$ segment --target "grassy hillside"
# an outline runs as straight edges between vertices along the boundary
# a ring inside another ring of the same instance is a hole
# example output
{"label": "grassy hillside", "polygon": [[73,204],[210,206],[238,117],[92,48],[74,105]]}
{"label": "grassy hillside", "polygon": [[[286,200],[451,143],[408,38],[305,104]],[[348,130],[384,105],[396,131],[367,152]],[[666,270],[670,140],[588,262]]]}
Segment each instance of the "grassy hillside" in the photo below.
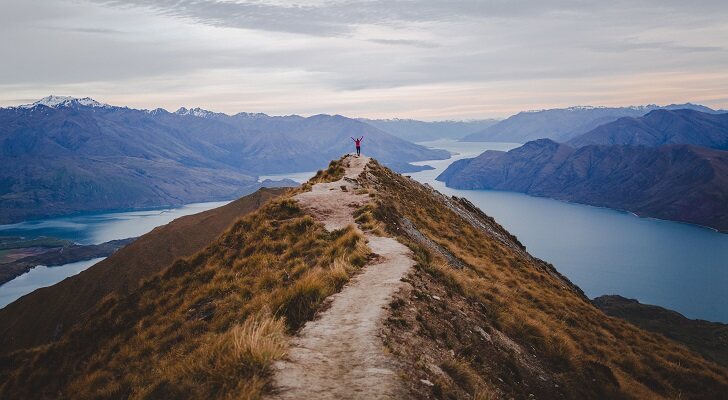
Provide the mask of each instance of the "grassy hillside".
{"label": "grassy hillside", "polygon": [[187,259],[180,260],[127,297],[112,297],[102,303],[75,329],[53,344],[11,354],[0,359],[0,398],[70,397],[79,398],[113,397],[150,398],[251,398],[262,391],[270,371],[270,362],[284,354],[286,332],[293,332],[314,315],[326,297],[341,288],[351,274],[365,262],[368,251],[363,238],[351,228],[329,233],[289,199],[276,200],[254,213],[239,220],[224,234],[202,251]]}
{"label": "grassy hillside", "polygon": [[189,256],[201,250],[231,226],[236,219],[257,209],[271,199],[283,194],[287,189],[262,189],[254,193],[241,198],[222,207],[177,219],[144,235],[128,246],[118,251],[112,256],[88,269],[53,286],[40,289],[29,294],[0,310],[0,353],[47,343],[60,335],[71,327],[102,298],[110,293],[127,295],[139,287],[142,281],[151,277],[170,265],[176,258]]}
{"label": "grassy hillside", "polygon": [[[601,312],[579,290],[550,265],[530,256],[514,236],[465,200],[445,197],[372,161],[357,181],[371,201],[355,213],[360,228],[375,234],[392,236],[411,247],[418,266],[406,277],[407,286],[393,299],[382,334],[383,343],[400,363],[400,373],[414,398],[541,398],[558,399],[647,398],[720,398],[728,389],[728,370],[657,334],[650,333]],[[319,222],[301,210],[289,193],[238,220],[203,250],[176,262],[126,296],[109,296],[83,318],[83,322],[53,343],[0,356],[0,398],[258,398],[271,389],[272,362],[284,356],[288,338],[323,308],[327,297],[337,291],[372,257],[362,234],[351,226],[328,233]],[[334,163],[298,190],[308,190],[313,182],[335,180],[344,175],[340,163]]]}
{"label": "grassy hillside", "polygon": [[683,343],[689,348],[722,365],[728,367],[728,324],[719,323],[696,319],[689,319],[677,312],[653,305],[639,303],[636,299],[629,299],[616,295],[605,295],[593,299],[593,303],[601,310],[608,315],[626,320],[646,330],[662,334],[670,339]]}
{"label": "grassy hillside", "polygon": [[[377,191],[377,201],[367,213],[390,232],[409,244],[418,256],[418,267],[410,276],[411,289],[400,294],[391,304],[392,315],[388,321],[387,344],[404,364],[403,372],[417,397],[458,398],[528,398],[533,394],[537,398],[721,398],[728,391],[728,370],[707,360],[661,335],[646,332],[622,320],[606,316],[550,265],[529,255],[516,239],[466,200],[446,197],[380,166],[375,166],[368,175],[370,189]],[[423,384],[421,378],[434,385]]]}

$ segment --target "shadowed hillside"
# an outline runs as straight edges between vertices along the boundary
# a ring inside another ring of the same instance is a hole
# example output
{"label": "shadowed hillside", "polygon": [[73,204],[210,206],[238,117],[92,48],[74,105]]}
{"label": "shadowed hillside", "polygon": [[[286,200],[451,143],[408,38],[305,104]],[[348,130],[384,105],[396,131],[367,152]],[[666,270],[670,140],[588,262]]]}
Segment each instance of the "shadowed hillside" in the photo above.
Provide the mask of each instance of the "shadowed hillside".
{"label": "shadowed hillside", "polygon": [[411,285],[393,300],[384,340],[389,349],[402,361],[404,374],[415,398],[538,398],[559,399],[652,398],[722,398],[728,389],[728,370],[705,360],[683,346],[618,319],[608,317],[595,307],[583,293],[550,265],[529,255],[517,239],[465,199],[448,197],[379,166],[373,166],[365,184],[377,193],[377,200],[361,217],[382,223],[388,232],[409,245],[415,253],[418,264],[406,281]]}
{"label": "shadowed hillside", "polygon": [[725,150],[728,150],[728,113],[718,114],[701,112],[687,109],[678,110],[655,110],[639,118],[621,118],[613,122],[599,126],[593,130],[574,138],[568,142],[572,146],[579,147],[589,145],[641,145],[653,147],[668,144],[689,144]]}
{"label": "shadowed hillside", "polygon": [[450,165],[437,179],[443,181],[450,187],[462,189],[489,189],[514,191],[540,196],[630,211],[639,215],[699,224],[728,232],[728,152],[689,145],[668,145],[657,147],[615,145],[611,146],[593,145],[576,148],[545,139],[527,143],[508,152],[486,151],[476,158],[459,160]]}
{"label": "shadowed hillside", "polygon": [[629,299],[616,295],[604,295],[594,299],[593,303],[600,309],[608,315],[626,320],[646,330],[662,334],[671,339],[684,344],[691,349],[724,366],[728,367],[728,324],[698,320],[689,319],[677,312],[653,305],[641,304],[637,300]]}
{"label": "shadowed hillside", "polygon": [[[728,370],[669,340],[602,313],[579,290],[550,265],[529,255],[516,238],[466,200],[446,197],[371,161],[353,174],[351,157],[334,162],[308,183],[241,218],[203,250],[175,262],[129,294],[109,297],[91,310],[78,325],[51,344],[0,356],[0,397],[9,398],[255,398],[276,393],[274,362],[303,352],[316,358],[315,342],[302,350],[297,343],[309,336],[320,312],[328,324],[353,288],[365,293],[366,278],[376,276],[380,255],[371,253],[371,248],[392,249],[383,242],[409,246],[406,276],[396,283],[398,290],[384,312],[377,304],[369,313],[383,313],[380,329],[368,332],[389,350],[380,356],[393,359],[399,373],[386,376],[402,384],[411,398],[538,398],[561,399],[648,398],[720,398],[728,389]],[[327,365],[341,365],[345,360],[316,360],[317,370],[324,379]],[[367,366],[368,354],[350,355],[366,365],[352,365],[353,371]],[[342,381],[334,392],[358,396]],[[327,230],[350,218],[357,223]],[[341,199],[356,199],[364,204],[341,204]],[[317,200],[304,206],[297,197]],[[357,303],[356,309],[366,312],[366,303]],[[370,248],[366,240],[379,242]]]}
{"label": "shadowed hillside", "polygon": [[336,115],[272,117],[264,114],[218,114],[198,109],[192,110],[182,109],[174,114],[161,109],[151,111],[104,105],[89,99],[67,99],[60,102],[47,98],[27,106],[0,108],[0,224],[73,213],[117,209],[132,209],[231,199],[253,192],[262,186],[256,179],[260,175],[288,172],[314,171],[325,166],[330,160],[353,150],[350,136],[364,136],[364,153],[378,157],[395,169],[411,171],[425,169],[407,163],[414,161],[449,158],[449,153],[413,144],[359,121]]}
{"label": "shadowed hillside", "polygon": [[130,245],[118,251],[113,255],[75,276],[68,278],[53,286],[39,289],[0,309],[0,353],[47,343],[59,337],[83,317],[98,301],[109,294],[127,295],[135,290],[142,282],[165,268],[177,258],[189,256],[205,247],[229,227],[236,219],[257,209],[271,199],[280,196],[287,189],[262,189],[222,207],[179,218],[142,236]]}
{"label": "shadowed hillside", "polygon": [[717,112],[705,106],[687,103],[664,106],[651,105],[632,107],[577,107],[521,112],[482,130],[464,137],[463,141],[510,142],[522,143],[543,138],[547,138],[557,141],[567,141],[598,127],[624,117],[640,117],[654,110],[663,109],[667,110],[688,109],[711,113]]}

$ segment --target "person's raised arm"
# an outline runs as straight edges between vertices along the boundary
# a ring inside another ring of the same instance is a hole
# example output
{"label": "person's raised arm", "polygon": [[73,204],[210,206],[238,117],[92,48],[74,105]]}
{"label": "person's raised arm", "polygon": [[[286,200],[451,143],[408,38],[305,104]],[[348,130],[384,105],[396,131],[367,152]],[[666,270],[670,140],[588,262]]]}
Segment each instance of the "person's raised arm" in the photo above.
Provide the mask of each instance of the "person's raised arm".
{"label": "person's raised arm", "polygon": [[359,139],[359,141],[362,141],[364,137],[365,136],[361,136]]}
{"label": "person's raised arm", "polygon": [[354,141],[355,141],[357,140],[352,137],[350,138]]}

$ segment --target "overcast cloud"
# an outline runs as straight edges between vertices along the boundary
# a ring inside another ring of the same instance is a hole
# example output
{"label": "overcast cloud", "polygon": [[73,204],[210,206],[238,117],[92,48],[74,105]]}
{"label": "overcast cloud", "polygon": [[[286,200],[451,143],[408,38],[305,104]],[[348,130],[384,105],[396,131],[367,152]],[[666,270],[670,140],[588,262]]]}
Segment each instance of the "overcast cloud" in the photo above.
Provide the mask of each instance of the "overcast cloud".
{"label": "overcast cloud", "polygon": [[109,103],[141,108],[195,106],[223,112],[249,111],[276,114],[338,113],[353,116],[435,119],[465,119],[506,116],[519,110],[584,105],[621,105],[694,101],[716,108],[728,108],[728,8],[723,1],[587,1],[554,0],[482,1],[326,0],[289,2],[278,0],[239,1],[229,0],[0,0],[0,105],[13,105],[31,101],[49,94],[87,96]]}

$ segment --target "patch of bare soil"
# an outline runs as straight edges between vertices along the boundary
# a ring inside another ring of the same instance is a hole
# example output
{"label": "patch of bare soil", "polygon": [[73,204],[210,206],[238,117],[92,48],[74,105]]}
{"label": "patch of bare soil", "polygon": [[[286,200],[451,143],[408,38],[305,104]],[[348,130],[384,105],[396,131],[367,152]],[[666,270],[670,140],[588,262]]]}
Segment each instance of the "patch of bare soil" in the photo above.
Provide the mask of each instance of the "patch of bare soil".
{"label": "patch of bare soil", "polygon": [[[330,298],[330,307],[315,320],[308,322],[293,340],[286,360],[276,363],[275,394],[271,397],[282,399],[363,399],[408,398],[409,394],[396,372],[400,369],[394,359],[386,352],[381,336],[387,305],[403,284],[400,280],[410,271],[414,263],[409,249],[394,239],[365,234],[370,248],[376,255],[344,289]],[[364,157],[348,157],[345,176],[339,181],[314,185],[311,191],[299,194],[295,199],[330,230],[340,229],[355,223],[353,212],[368,201],[366,194],[354,194],[358,187],[357,178],[364,170],[370,158]]]}

